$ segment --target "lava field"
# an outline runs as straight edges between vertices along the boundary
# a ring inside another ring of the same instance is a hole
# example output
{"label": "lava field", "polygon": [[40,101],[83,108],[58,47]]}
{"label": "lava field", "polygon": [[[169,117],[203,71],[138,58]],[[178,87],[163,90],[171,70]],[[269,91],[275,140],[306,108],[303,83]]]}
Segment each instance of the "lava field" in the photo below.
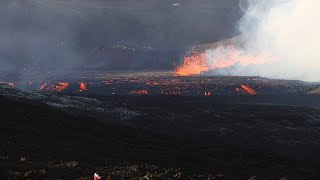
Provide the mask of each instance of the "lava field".
{"label": "lava field", "polygon": [[56,75],[52,74],[43,76],[37,74],[33,75],[28,74],[26,77],[19,81],[2,80],[0,84],[27,90],[45,92],[53,92],[65,94],[106,95],[130,95],[139,96],[144,95],[155,96],[159,95],[168,96],[204,96],[227,95],[264,95],[281,94],[296,95],[307,94],[311,91],[319,87],[319,83],[311,83],[302,81],[290,80],[283,80],[269,79],[261,77],[227,76],[178,76],[172,72],[111,72],[86,70],[79,72],[72,72],[62,75]]}
{"label": "lava field", "polygon": [[287,177],[291,179],[316,179],[320,176],[318,170],[320,157],[317,153],[320,148],[319,144],[320,130],[319,118],[320,96],[312,95],[319,93],[319,84],[301,81],[268,79],[260,77],[222,76],[178,76],[171,72],[109,72],[95,71],[74,72],[63,75],[26,75],[18,81],[13,81],[8,77],[3,79],[0,88],[1,124],[0,178],[53,179],[63,178],[68,179],[90,179],[93,171],[99,170],[104,177],[127,179],[140,179],[144,177],[151,179],[247,179],[254,176],[258,179],[278,179]]}

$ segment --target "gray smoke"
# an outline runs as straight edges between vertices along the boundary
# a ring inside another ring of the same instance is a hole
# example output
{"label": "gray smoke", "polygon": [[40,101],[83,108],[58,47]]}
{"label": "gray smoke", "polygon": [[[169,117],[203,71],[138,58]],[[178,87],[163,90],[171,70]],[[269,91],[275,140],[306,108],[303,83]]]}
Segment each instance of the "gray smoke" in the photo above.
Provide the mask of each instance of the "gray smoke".
{"label": "gray smoke", "polygon": [[246,16],[242,22],[242,26],[250,23],[246,22],[245,20],[252,17],[256,18],[258,22],[255,29],[254,36],[247,48],[258,47],[258,50],[266,50],[274,54],[280,58],[279,62],[260,68],[263,74],[270,77],[279,76],[284,78],[316,81],[320,81],[320,72],[318,69],[320,66],[320,54],[318,50],[320,46],[320,24],[316,22],[320,19],[320,14],[317,8],[320,4],[320,2],[316,0],[310,0],[306,1],[302,0],[285,0],[277,1],[269,2],[271,8],[264,8],[268,11],[261,13],[261,9],[263,9],[263,5],[261,2],[251,6]]}
{"label": "gray smoke", "polygon": [[[320,45],[320,25],[318,21],[320,17],[320,12],[317,7],[320,7],[320,1],[316,0],[245,0],[240,2],[241,9],[245,10],[245,14],[241,19],[238,24],[240,32],[245,35],[244,42],[239,50],[238,54],[251,55],[266,53],[271,54],[270,58],[266,63],[232,67],[232,75],[259,75],[271,78],[275,78],[296,79],[310,81],[320,81],[320,53],[319,49]],[[259,61],[259,56],[256,56],[256,61]],[[212,53],[216,50],[207,50]]]}
{"label": "gray smoke", "polygon": [[[74,23],[70,17],[72,15],[65,13],[59,13],[60,8],[52,7],[52,3],[46,4],[46,1],[32,0],[3,0],[0,4],[0,67],[1,76],[2,75],[12,80],[21,80],[28,77],[22,76],[32,67],[40,67],[48,69],[49,68],[57,72],[62,72],[66,69],[78,66],[84,61],[80,54],[76,51],[75,46],[70,42],[74,42],[74,35],[70,32],[74,31],[75,26],[71,24]],[[43,72],[39,72],[40,76],[44,75]],[[33,71],[37,71],[37,68],[33,68]]]}
{"label": "gray smoke", "polygon": [[[39,67],[60,73],[80,67],[91,67],[103,65],[110,69],[116,68],[127,69],[137,67],[149,69],[171,66],[175,54],[170,51],[184,52],[184,48],[197,43],[210,42],[230,37],[234,35],[233,27],[239,18],[241,13],[237,5],[237,0],[202,0],[196,1],[190,0],[64,0],[1,0],[0,5],[0,74],[19,74],[31,68]],[[123,46],[137,50],[134,52],[114,53],[110,48],[116,45]],[[137,51],[143,47],[151,47],[153,54],[146,55]],[[167,56],[157,57],[159,53]],[[20,75],[22,79],[27,77]],[[155,64],[149,63],[154,61]]]}

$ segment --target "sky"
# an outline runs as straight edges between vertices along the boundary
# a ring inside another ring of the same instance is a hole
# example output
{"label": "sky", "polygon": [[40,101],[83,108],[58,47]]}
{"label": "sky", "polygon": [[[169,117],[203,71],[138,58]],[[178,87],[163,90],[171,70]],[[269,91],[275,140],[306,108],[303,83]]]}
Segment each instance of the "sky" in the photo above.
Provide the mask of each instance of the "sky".
{"label": "sky", "polygon": [[129,0],[1,0],[0,5],[0,71],[11,73],[19,72],[26,67],[45,67],[57,70],[84,67],[102,67],[108,69],[170,69],[173,61],[179,61],[180,57],[184,55],[188,49],[195,44],[211,42],[231,37],[239,32],[235,26],[241,15],[238,0]]}

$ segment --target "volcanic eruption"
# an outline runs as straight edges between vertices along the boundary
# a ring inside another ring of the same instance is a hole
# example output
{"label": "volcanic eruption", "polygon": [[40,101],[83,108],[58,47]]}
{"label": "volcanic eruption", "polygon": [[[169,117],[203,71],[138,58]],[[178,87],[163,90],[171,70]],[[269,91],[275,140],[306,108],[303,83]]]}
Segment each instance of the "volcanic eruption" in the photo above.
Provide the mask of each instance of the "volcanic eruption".
{"label": "volcanic eruption", "polygon": [[0,179],[92,179],[92,175],[99,179],[98,174],[105,179],[258,179],[320,179],[320,138],[320,82],[306,82],[319,79],[319,17],[319,0],[110,0],[1,0],[0,5],[0,162]]}
{"label": "volcanic eruption", "polygon": [[226,40],[211,44],[207,44],[201,45],[194,50],[198,52],[185,57],[182,65],[176,68],[176,73],[183,76],[188,75],[201,74],[201,72],[211,70],[209,71],[214,74],[252,76],[258,75],[270,78],[287,79],[294,79],[310,81],[319,81],[320,71],[318,71],[320,55],[316,49],[319,47],[320,38],[319,34],[320,26],[317,20],[320,16],[319,11],[315,8],[320,5],[317,0],[305,1],[300,0],[270,1],[256,1],[254,0],[249,2],[247,7],[241,6],[244,12],[244,16],[239,20],[237,28],[242,35]]}
{"label": "volcanic eruption", "polygon": [[220,69],[226,69],[233,66],[237,65],[243,67],[253,65],[261,65],[271,63],[277,60],[277,58],[267,53],[261,52],[257,54],[248,54],[242,50],[237,48],[234,46],[230,46],[224,47],[224,42],[220,42],[219,41],[220,45],[214,49],[209,49],[203,52],[194,52],[189,56],[185,57],[181,66],[176,67],[175,71],[177,75],[183,76],[192,75],[198,75],[209,70],[212,71]]}

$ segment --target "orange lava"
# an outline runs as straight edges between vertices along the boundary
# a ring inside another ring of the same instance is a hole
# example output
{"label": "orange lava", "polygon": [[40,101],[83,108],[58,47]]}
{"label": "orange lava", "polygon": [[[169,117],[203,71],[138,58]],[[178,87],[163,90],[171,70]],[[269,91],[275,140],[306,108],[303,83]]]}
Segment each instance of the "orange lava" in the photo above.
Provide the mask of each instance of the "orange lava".
{"label": "orange lava", "polygon": [[80,86],[79,92],[87,91],[86,83],[82,82],[81,81]]}
{"label": "orange lava", "polygon": [[69,85],[69,83],[65,82],[59,82],[58,85],[54,85],[53,87],[53,91],[60,92],[66,89]]}
{"label": "orange lava", "polygon": [[184,61],[182,66],[176,66],[175,69],[175,73],[178,75],[182,76],[195,75],[199,74],[204,71],[208,71],[209,69],[206,63],[206,57],[204,53],[193,52],[191,56],[187,57],[184,58]]}
{"label": "orange lava", "polygon": [[280,58],[276,58],[265,52],[261,52],[258,54],[246,54],[243,52],[232,46],[227,47],[221,47],[201,53],[197,52],[192,52],[191,56],[185,57],[182,66],[175,66],[175,73],[181,76],[198,75],[203,72],[210,70],[225,68],[238,64],[242,66],[245,66],[259,64],[264,64],[279,60],[278,59]]}
{"label": "orange lava", "polygon": [[255,92],[256,91],[251,88],[247,86],[243,85],[241,85],[241,88],[248,93],[252,95],[258,94]]}
{"label": "orange lava", "polygon": [[41,85],[39,89],[39,91],[43,90],[47,85],[47,83],[45,83]]}
{"label": "orange lava", "polygon": [[148,91],[146,90],[140,90],[136,91],[131,91],[130,94],[143,95],[147,95],[148,93]]}

